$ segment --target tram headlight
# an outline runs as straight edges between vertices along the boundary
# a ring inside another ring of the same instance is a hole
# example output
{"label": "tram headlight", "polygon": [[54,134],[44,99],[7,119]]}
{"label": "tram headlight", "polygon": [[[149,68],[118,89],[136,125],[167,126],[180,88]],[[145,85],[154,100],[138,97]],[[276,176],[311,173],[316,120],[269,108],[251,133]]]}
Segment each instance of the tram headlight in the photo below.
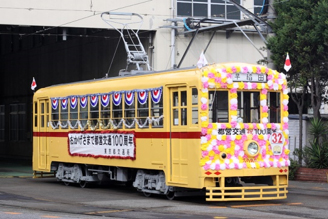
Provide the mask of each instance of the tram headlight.
{"label": "tram headlight", "polygon": [[256,156],[259,152],[260,147],[259,146],[255,141],[246,141],[244,146],[244,150],[247,155],[251,157],[252,157]]}

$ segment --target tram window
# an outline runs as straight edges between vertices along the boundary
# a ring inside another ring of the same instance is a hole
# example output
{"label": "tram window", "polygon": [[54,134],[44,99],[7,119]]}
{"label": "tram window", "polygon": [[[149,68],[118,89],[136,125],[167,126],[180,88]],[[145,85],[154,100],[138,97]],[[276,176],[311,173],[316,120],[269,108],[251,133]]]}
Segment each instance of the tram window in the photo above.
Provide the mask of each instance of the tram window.
{"label": "tram window", "polygon": [[268,108],[269,120],[270,123],[280,123],[281,121],[281,110],[280,105],[281,107],[280,100],[280,93],[278,92],[268,92],[267,97]]}
{"label": "tram window", "polygon": [[175,126],[186,126],[187,124],[187,91],[185,90],[179,89],[179,91],[176,91],[172,92],[172,102],[173,100],[172,113],[173,117],[171,118],[173,119],[172,124]]}
{"label": "tram window", "polygon": [[46,102],[46,110],[45,108],[46,112],[46,126],[48,124],[49,120],[49,102]]}
{"label": "tram window", "polygon": [[[82,104],[79,104],[79,120],[81,124],[82,127],[85,127],[87,123],[88,117],[88,104],[86,104],[85,103],[84,108]],[[89,98],[87,97],[81,97],[80,100],[81,102],[81,98]]]}
{"label": "tram window", "polygon": [[89,118],[92,127],[95,127],[97,125],[99,117],[99,101],[95,102],[97,103],[92,103],[91,98],[98,98],[98,96],[90,96],[90,112],[89,116],[90,120]]}
{"label": "tram window", "polygon": [[237,115],[238,119],[242,120],[243,123],[259,123],[260,121],[260,93],[258,92],[248,92],[244,91],[246,92],[237,92],[238,100],[238,108]]}
{"label": "tram window", "polygon": [[60,101],[61,108],[60,113],[61,128],[63,129],[67,129],[68,128],[67,124],[68,116],[68,108],[66,104],[66,108],[63,108],[62,106],[62,102]]}
{"label": "tram window", "polygon": [[179,102],[178,92],[173,92],[173,106],[178,106]]}
{"label": "tram window", "polygon": [[118,128],[122,128],[122,123],[120,124],[121,119],[122,121],[122,109],[123,95],[122,97],[122,101],[116,106],[113,102],[112,109],[112,121],[114,125]]}
{"label": "tram window", "polygon": [[210,91],[209,94],[209,121],[212,122],[225,123],[229,122],[229,104],[228,91]]}
{"label": "tram window", "polygon": [[125,118],[124,117],[126,125],[125,128],[129,129],[128,128],[132,129],[135,128],[135,124],[131,127],[129,127],[133,124],[135,116],[135,102],[134,99],[130,106],[128,105],[125,100],[125,110],[124,108],[125,116],[124,114]]}
{"label": "tram window", "polygon": [[143,126],[144,127],[149,127],[148,124],[147,122],[146,124],[146,121],[149,116],[149,99],[143,104],[141,104],[138,100],[137,109],[137,115],[138,113],[137,117],[139,125]]}
{"label": "tram window", "polygon": [[181,91],[180,94],[180,100],[181,102],[180,101],[181,110],[180,108],[181,112],[181,124],[182,126],[186,126],[187,124],[187,91]]}
{"label": "tram window", "polygon": [[155,128],[162,128],[163,126],[163,119],[159,119],[159,117],[163,115],[163,97],[164,99],[163,93],[160,100],[158,103],[154,103],[153,99],[152,101],[151,99],[151,116],[156,120],[152,120],[152,127]]}
{"label": "tram window", "polygon": [[101,119],[103,126],[105,126],[109,128],[110,118],[111,114],[110,107],[110,103],[106,106],[101,105]]}
{"label": "tram window", "polygon": [[72,108],[71,104],[70,107],[70,115],[69,119],[72,126],[72,127],[76,127],[76,125],[78,118],[78,107]]}
{"label": "tram window", "polygon": [[192,124],[198,124],[198,92],[197,88],[192,88],[192,97],[191,95],[192,103]]}
{"label": "tram window", "polygon": [[37,112],[38,114],[37,106],[37,102],[34,102],[34,127],[37,127],[38,120],[37,119]]}
{"label": "tram window", "polygon": [[[176,109],[173,109],[173,124],[174,126],[178,126],[179,124],[179,114],[178,109],[174,108]],[[177,107],[179,102],[179,97],[178,92],[173,92],[172,95],[173,107]]]}
{"label": "tram window", "polygon": [[40,127],[45,127],[45,125],[44,122],[45,124],[44,117],[44,103],[41,103],[40,106]]}
{"label": "tram window", "polygon": [[56,109],[52,108],[51,117],[52,122],[54,122],[53,125],[58,128],[59,127],[55,125],[59,122],[59,107],[60,109],[59,105]]}

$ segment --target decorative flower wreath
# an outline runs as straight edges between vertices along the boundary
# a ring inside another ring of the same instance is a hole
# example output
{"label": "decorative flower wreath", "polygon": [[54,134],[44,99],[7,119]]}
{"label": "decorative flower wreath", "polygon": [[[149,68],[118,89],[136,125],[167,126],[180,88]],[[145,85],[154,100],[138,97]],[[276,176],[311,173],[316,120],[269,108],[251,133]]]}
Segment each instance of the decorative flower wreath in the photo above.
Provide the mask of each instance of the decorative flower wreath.
{"label": "decorative flower wreath", "polygon": [[[231,169],[281,167],[286,167],[290,165],[288,143],[288,101],[289,97],[288,94],[286,76],[282,73],[277,72],[265,67],[253,66],[231,66],[224,68],[220,67],[216,68],[210,67],[206,67],[202,69],[202,84],[203,86],[201,94],[201,121],[202,132],[201,143],[202,157],[200,163],[204,170],[218,170]],[[237,120],[237,89],[261,89],[260,99],[261,109],[261,124],[249,123],[239,123]],[[231,123],[209,123],[208,116],[208,105],[209,99],[208,92],[208,88],[222,88],[229,89],[230,93],[230,107],[229,112]],[[282,100],[282,106],[283,112],[282,117],[282,124],[268,123],[268,117],[267,94],[268,90],[283,91]],[[285,139],[281,155],[274,155],[269,141],[271,133],[259,130],[270,129],[276,131],[281,130]],[[249,73],[256,74],[267,74],[267,83],[233,82],[232,77],[232,73],[236,73],[245,74]],[[260,152],[257,156],[250,158],[246,155],[243,149],[244,142],[248,140],[253,140],[259,143],[260,148]],[[237,135],[228,135],[217,132],[221,129],[232,129],[258,130],[258,133],[266,133],[262,134],[248,135],[247,132]],[[222,158],[222,153],[226,154],[226,158]]]}

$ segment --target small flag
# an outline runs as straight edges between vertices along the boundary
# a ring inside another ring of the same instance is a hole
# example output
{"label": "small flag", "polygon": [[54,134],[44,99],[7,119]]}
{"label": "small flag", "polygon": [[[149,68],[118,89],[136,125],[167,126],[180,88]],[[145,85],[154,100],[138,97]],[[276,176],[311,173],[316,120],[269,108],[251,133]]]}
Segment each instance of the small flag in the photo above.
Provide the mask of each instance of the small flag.
{"label": "small flag", "polygon": [[289,59],[289,55],[288,52],[286,58],[284,68],[287,72],[290,70],[291,66],[290,57]]}
{"label": "small flag", "polygon": [[198,68],[200,68],[208,64],[207,60],[206,59],[203,50],[202,52],[199,59],[197,63]]}
{"label": "small flag", "polygon": [[37,86],[34,76],[31,84],[31,89],[34,90]]}

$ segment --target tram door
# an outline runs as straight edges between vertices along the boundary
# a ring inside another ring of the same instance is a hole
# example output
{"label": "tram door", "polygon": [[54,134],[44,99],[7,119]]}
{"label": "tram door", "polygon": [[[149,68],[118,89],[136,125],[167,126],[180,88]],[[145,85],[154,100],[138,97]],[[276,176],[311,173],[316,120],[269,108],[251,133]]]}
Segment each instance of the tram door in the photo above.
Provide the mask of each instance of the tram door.
{"label": "tram door", "polygon": [[170,89],[170,173],[171,171],[170,178],[171,182],[182,183],[187,183],[188,179],[188,149],[187,147],[188,145],[185,141],[184,137],[187,131],[187,98],[187,87],[175,87]]}
{"label": "tram door", "polygon": [[49,101],[45,99],[41,99],[43,100],[39,100],[38,121],[38,130],[39,134],[38,145],[38,164],[40,169],[45,169],[47,166],[47,137],[45,133],[47,132],[49,117]]}

